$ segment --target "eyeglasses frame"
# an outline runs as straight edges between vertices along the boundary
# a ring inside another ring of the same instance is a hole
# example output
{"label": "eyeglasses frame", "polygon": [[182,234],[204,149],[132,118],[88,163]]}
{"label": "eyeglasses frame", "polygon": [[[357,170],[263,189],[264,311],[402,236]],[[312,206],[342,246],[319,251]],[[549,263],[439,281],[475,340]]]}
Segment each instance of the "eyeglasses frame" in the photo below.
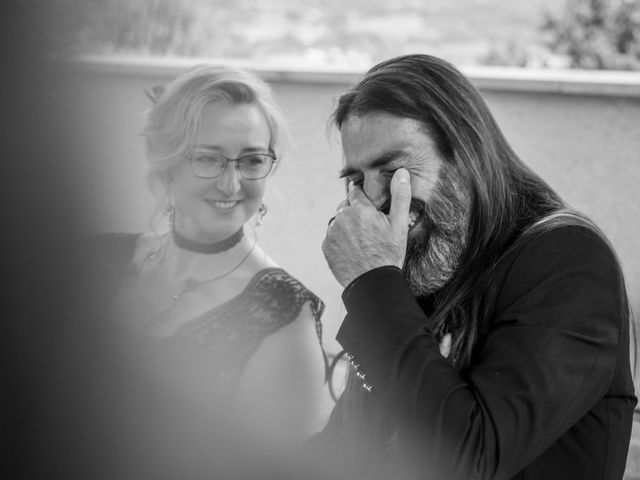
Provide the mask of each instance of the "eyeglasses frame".
{"label": "eyeglasses frame", "polygon": [[[241,177],[245,180],[260,180],[266,178],[272,171],[278,160],[275,154],[271,151],[269,152],[248,153],[235,158],[229,158],[221,154],[220,155],[226,162],[220,174],[216,176],[212,177],[199,175],[196,171],[193,161],[194,153],[191,153],[187,155],[192,171],[196,177],[204,179],[213,179],[220,178],[225,172],[230,162],[236,162],[236,168],[239,172]],[[266,174],[260,177],[252,178],[245,178],[243,171],[239,167],[239,161],[243,158],[254,155],[262,155],[270,157],[272,160],[271,165]]]}

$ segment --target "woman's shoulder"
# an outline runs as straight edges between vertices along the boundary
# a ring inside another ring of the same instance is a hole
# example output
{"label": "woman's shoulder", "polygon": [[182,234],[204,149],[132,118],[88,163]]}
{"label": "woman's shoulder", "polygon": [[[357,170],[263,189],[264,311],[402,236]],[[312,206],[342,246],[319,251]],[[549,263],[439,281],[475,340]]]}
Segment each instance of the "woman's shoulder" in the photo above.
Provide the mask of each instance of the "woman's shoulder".
{"label": "woman's shoulder", "polygon": [[320,317],[324,309],[324,304],[321,299],[298,279],[281,267],[277,266],[264,268],[257,272],[253,277],[246,290],[251,295],[257,298],[262,298],[270,308],[282,311],[299,312],[303,305],[309,304],[312,312],[315,317]]}
{"label": "woman's shoulder", "polygon": [[112,264],[125,264],[130,262],[136,250],[136,248],[143,234],[137,233],[112,232],[106,233],[95,233],[89,234],[86,244],[87,248],[92,252],[95,258],[101,259]]}
{"label": "woman's shoulder", "polygon": [[96,265],[97,271],[109,275],[114,275],[122,280],[136,273],[141,262],[151,254],[158,250],[162,236],[155,233],[106,232],[108,233],[95,233],[89,234],[85,247]]}
{"label": "woman's shoulder", "polygon": [[106,233],[96,233],[89,235],[89,248],[92,248],[97,255],[102,256],[106,259],[112,261],[117,258],[121,259],[122,263],[127,263],[136,262],[141,253],[145,254],[159,249],[164,235],[152,232],[139,232],[135,233],[125,232],[110,232]]}
{"label": "woman's shoulder", "polygon": [[107,233],[90,233],[86,235],[83,242],[80,246],[80,253],[87,268],[91,272],[94,279],[100,283],[100,289],[104,292],[105,298],[111,300],[118,287],[117,286],[135,270],[132,263],[140,234],[134,233],[111,232]]}
{"label": "woman's shoulder", "polygon": [[260,271],[254,276],[248,289],[253,297],[253,302],[259,302],[262,320],[261,324],[265,327],[267,336],[271,339],[273,345],[288,345],[294,343],[307,350],[312,348],[310,343],[315,343],[319,348],[321,353],[319,357],[324,363],[325,372],[327,367],[327,361],[323,343],[323,327],[321,319],[325,306],[322,300],[299,280],[281,267],[269,267]]}
{"label": "woman's shoulder", "polygon": [[305,286],[302,282],[282,268],[278,267],[270,267],[262,270],[256,274],[252,280],[251,291],[260,304],[265,306],[268,316],[271,320],[272,329],[271,334],[280,329],[292,323],[312,324],[321,347],[323,343],[323,326],[321,320],[325,307],[324,303],[318,296]]}

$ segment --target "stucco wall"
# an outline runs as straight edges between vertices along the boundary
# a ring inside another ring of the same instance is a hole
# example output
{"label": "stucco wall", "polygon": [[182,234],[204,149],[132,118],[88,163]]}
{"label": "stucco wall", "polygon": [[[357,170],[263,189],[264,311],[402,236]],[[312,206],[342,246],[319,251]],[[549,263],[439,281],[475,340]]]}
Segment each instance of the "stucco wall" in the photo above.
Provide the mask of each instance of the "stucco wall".
{"label": "stucco wall", "polygon": [[[591,216],[609,236],[621,259],[636,312],[640,312],[640,230],[640,77],[629,74],[614,80],[586,75],[579,82],[557,75],[551,81],[544,75],[523,78],[468,72],[473,81],[477,83],[515,151],[561,193],[570,204]],[[288,119],[294,141],[292,157],[282,164],[271,180],[267,200],[269,214],[259,232],[262,243],[277,261],[323,298],[327,305],[324,321],[327,341],[331,350],[339,348],[333,339],[343,314],[339,289],[325,264],[320,247],[328,219],[343,196],[343,185],[337,178],[341,157],[337,135],[327,133],[326,124],[334,98],[356,77],[358,72],[304,72],[298,75],[289,71],[260,71],[272,85],[278,100]],[[165,82],[189,64],[183,60],[179,62],[155,62],[151,64],[87,61],[76,64],[78,104],[70,106],[71,111],[83,114],[77,128],[77,138],[84,146],[85,152],[77,171],[86,180],[85,209],[90,226],[98,230],[139,231],[146,228],[152,199],[146,187],[142,137],[143,113],[149,104],[143,90],[155,84]]]}

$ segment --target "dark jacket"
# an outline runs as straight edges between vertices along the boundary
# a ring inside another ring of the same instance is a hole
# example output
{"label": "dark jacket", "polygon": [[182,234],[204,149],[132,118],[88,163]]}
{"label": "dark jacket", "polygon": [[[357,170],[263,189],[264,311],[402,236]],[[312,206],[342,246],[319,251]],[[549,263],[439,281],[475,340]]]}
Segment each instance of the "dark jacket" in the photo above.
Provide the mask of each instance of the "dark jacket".
{"label": "dark jacket", "polygon": [[[323,431],[310,441],[309,449],[336,467],[319,475],[325,478],[390,478],[461,479],[610,480],[623,478],[636,399],[630,370],[629,347],[629,315],[623,278],[617,260],[607,242],[589,228],[567,225],[529,238],[505,254],[494,270],[491,292],[485,292],[490,321],[481,329],[469,368],[459,372],[441,355],[428,317],[410,292],[399,268],[385,266],[366,273],[350,284],[342,295],[348,313],[336,338],[352,356],[362,381],[371,391],[363,391],[364,405],[356,406],[343,394]],[[392,438],[366,438],[348,430],[360,421],[353,417],[363,415],[365,421],[378,422],[370,412],[381,411]]]}

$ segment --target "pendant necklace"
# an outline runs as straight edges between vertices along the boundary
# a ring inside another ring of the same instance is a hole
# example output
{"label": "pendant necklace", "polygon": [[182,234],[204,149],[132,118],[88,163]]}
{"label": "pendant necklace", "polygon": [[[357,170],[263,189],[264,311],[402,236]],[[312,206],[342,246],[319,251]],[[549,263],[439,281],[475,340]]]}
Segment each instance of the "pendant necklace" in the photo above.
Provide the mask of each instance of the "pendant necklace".
{"label": "pendant necklace", "polygon": [[257,243],[257,237],[255,237],[251,247],[238,264],[223,274],[201,281],[191,278],[186,280],[184,288],[178,292],[172,295],[172,305],[156,315],[154,320],[150,324],[152,326],[167,319],[171,313],[177,306],[178,301],[186,294],[190,293],[202,286],[219,280],[228,276],[234,272],[245,263],[255,248]]}

